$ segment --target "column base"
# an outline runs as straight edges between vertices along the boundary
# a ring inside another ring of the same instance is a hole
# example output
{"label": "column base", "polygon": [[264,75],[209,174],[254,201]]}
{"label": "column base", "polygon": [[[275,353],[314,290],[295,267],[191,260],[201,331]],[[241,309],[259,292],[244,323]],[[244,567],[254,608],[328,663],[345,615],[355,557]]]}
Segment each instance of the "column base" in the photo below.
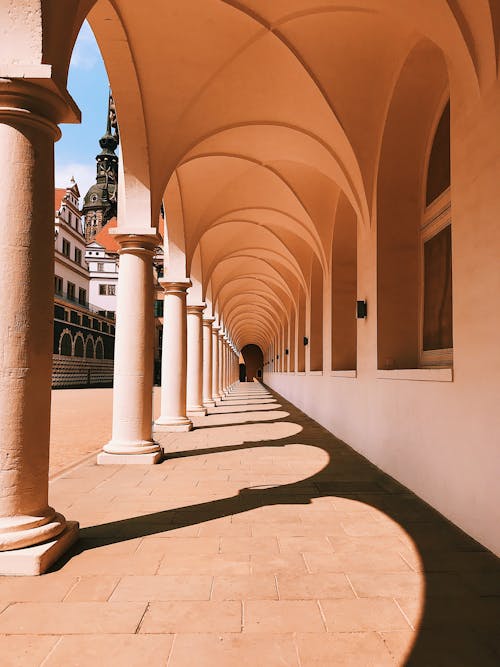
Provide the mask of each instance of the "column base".
{"label": "column base", "polygon": [[194,406],[190,408],[188,406],[186,413],[187,417],[196,416],[206,416],[207,412],[206,408],[201,405],[199,406]]}
{"label": "column base", "polygon": [[150,465],[159,463],[162,461],[163,457],[162,451],[158,451],[144,454],[115,454],[102,451],[97,456],[97,465],[118,465],[129,464]]}
{"label": "column base", "polygon": [[177,417],[169,418],[167,417],[163,418],[161,417],[153,423],[153,432],[186,432],[192,430],[193,424],[191,420],[186,417]]}
{"label": "column base", "polygon": [[64,531],[51,540],[45,542],[41,544],[8,551],[0,551],[0,575],[9,576],[34,576],[42,574],[48,570],[74,543],[77,539],[79,534],[79,524],[75,521],[68,521]]}
{"label": "column base", "polygon": [[204,401],[203,404],[205,408],[211,408],[216,406],[216,404],[215,400],[206,400],[208,401]]}

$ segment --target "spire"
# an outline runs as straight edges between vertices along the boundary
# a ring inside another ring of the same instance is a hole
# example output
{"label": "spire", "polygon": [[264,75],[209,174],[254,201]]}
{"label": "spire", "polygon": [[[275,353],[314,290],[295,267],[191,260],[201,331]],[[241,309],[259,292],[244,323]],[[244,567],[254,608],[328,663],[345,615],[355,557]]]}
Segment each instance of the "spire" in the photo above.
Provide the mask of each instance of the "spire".
{"label": "spire", "polygon": [[85,216],[86,237],[89,242],[111,218],[116,216],[117,204],[118,158],[115,151],[119,143],[119,137],[115,106],[111,90],[108,99],[108,108],[105,133],[99,140],[101,151],[96,157],[96,182],[89,190],[85,196],[82,212]]}

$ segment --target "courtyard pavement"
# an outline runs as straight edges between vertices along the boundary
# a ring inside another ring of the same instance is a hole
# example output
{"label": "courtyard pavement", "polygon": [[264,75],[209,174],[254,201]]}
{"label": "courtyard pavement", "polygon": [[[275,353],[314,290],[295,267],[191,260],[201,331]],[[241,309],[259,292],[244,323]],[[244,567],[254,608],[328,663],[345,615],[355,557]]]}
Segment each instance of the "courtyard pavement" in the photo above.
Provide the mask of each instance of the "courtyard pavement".
{"label": "courtyard pavement", "polygon": [[[0,577],[0,665],[58,666],[103,665],[190,667],[331,667],[381,667],[407,664],[430,667],[487,667],[500,664],[500,572],[498,559],[405,489],[286,401],[256,384],[241,385],[206,417],[196,419],[194,432],[159,436],[167,458],[157,466],[97,466],[92,452],[109,438],[111,390],[58,391],[54,401],[51,503],[68,518],[81,521],[80,541],[50,573],[37,578]],[[67,467],[84,456],[83,463]]]}

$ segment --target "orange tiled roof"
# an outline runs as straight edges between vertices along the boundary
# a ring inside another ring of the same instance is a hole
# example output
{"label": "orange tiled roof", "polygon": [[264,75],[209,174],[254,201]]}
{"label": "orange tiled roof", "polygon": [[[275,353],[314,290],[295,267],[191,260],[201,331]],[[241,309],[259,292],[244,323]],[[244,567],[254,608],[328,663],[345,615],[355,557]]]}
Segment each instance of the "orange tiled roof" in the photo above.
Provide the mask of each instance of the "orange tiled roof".
{"label": "orange tiled roof", "polygon": [[116,217],[112,217],[109,221],[98,233],[95,237],[95,241],[105,248],[109,252],[115,253],[119,251],[119,245],[116,240],[113,236],[109,234],[109,231],[117,227],[117,221]]}
{"label": "orange tiled roof", "polygon": [[62,202],[62,200],[66,194],[66,189],[64,188],[55,188],[55,211],[57,211],[61,208]]}
{"label": "orange tiled roof", "polygon": [[[95,241],[105,248],[109,252],[118,252],[119,246],[114,236],[109,234],[109,231],[117,227],[117,220],[114,216],[98,233],[95,237]],[[164,221],[160,214],[159,219],[158,230],[162,238],[164,238]]]}

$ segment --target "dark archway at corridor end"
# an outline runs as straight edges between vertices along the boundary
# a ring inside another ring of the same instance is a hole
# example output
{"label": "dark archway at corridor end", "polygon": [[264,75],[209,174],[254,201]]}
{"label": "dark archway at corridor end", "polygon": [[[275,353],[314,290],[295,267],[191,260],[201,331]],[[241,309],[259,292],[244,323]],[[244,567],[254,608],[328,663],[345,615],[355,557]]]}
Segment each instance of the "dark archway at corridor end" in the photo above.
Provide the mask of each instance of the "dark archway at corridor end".
{"label": "dark archway at corridor end", "polygon": [[[252,344],[250,344],[243,347],[240,358],[240,372],[243,363],[245,365],[246,377],[247,381],[253,382],[254,377],[262,381],[263,373],[263,353],[259,346]],[[241,374],[240,379],[241,381]]]}

